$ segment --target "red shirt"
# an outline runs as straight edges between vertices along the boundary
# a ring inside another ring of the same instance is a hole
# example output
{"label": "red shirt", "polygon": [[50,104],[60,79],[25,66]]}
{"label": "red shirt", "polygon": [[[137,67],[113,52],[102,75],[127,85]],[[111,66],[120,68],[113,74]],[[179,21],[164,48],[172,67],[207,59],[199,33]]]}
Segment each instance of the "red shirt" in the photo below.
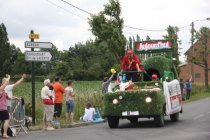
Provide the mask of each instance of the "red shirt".
{"label": "red shirt", "polygon": [[139,66],[140,62],[140,61],[137,55],[133,55],[133,57],[129,58],[128,55],[125,55],[121,63],[121,70],[137,70],[136,64],[138,64]]}
{"label": "red shirt", "polygon": [[8,97],[6,92],[5,94],[4,90],[1,94],[0,92],[0,111],[4,111],[7,110],[7,101]]}

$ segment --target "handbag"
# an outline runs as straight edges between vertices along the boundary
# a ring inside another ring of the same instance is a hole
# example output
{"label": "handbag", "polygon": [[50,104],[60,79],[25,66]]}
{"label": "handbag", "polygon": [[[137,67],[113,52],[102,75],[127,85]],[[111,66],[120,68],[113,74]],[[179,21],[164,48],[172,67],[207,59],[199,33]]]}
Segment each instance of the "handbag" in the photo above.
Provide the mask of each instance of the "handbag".
{"label": "handbag", "polygon": [[49,105],[53,105],[54,104],[52,99],[43,99],[43,104]]}

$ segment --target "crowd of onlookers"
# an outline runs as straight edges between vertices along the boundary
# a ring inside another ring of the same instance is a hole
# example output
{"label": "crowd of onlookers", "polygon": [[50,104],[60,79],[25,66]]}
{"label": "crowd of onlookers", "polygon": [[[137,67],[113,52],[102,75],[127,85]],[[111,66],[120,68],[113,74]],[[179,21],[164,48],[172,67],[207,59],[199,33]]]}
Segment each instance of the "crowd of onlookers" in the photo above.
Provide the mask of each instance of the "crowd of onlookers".
{"label": "crowd of onlookers", "polygon": [[[44,123],[43,129],[46,130],[55,130],[54,126],[55,126],[60,129],[60,119],[62,111],[63,98],[65,99],[66,111],[65,115],[66,119],[66,127],[69,127],[69,121],[72,127],[75,124],[74,121],[75,104],[74,101],[75,97],[75,93],[72,86],[73,82],[70,80],[67,81],[67,85],[65,88],[61,83],[61,79],[60,77],[56,77],[56,78],[52,80],[48,79],[45,79],[43,88],[41,90],[41,98],[43,106],[43,125]],[[10,75],[7,74],[2,80],[1,84],[0,85],[0,119],[2,123],[2,137],[5,138],[9,138],[8,133],[9,123],[12,116],[12,108],[11,99],[20,100],[21,98],[14,96],[13,95],[13,89],[22,82],[23,82],[26,77],[26,74],[23,74],[21,78],[19,80],[12,84],[10,82]],[[89,101],[86,106],[84,111],[84,115],[81,118],[81,120],[86,121],[93,121],[94,117],[96,113],[95,109]]]}
{"label": "crowd of onlookers", "polygon": [[[66,118],[66,126],[68,129],[69,125],[69,121],[71,126],[74,126],[74,120],[75,104],[74,99],[75,101],[75,93],[72,86],[73,82],[70,80],[67,81],[67,85],[64,89],[64,87],[61,83],[61,78],[57,77],[53,80],[48,79],[44,80],[44,86],[41,91],[41,97],[43,104],[43,108],[44,114],[43,118],[44,122],[44,129],[48,130],[52,130],[56,129],[53,126],[60,128],[61,122],[60,124],[60,119],[62,111],[62,106],[63,98],[65,98],[66,112],[65,114]],[[84,116],[81,117],[83,121],[93,121],[95,113],[96,113],[95,109],[90,102],[87,102],[87,104],[84,111]],[[70,117],[70,121],[69,120]]]}

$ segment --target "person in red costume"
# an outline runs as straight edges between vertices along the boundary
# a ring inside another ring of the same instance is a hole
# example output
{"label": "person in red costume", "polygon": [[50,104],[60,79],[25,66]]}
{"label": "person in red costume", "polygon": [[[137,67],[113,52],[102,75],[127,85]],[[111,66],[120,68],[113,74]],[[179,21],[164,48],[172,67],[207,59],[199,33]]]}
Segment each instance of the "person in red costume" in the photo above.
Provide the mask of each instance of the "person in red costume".
{"label": "person in red costume", "polygon": [[124,56],[122,61],[121,64],[121,70],[122,74],[124,71],[126,74],[126,79],[127,81],[132,80],[134,82],[138,81],[138,77],[137,73],[141,72],[142,71],[140,67],[140,61],[137,55],[133,54],[133,51],[132,50],[128,50],[126,55]]}

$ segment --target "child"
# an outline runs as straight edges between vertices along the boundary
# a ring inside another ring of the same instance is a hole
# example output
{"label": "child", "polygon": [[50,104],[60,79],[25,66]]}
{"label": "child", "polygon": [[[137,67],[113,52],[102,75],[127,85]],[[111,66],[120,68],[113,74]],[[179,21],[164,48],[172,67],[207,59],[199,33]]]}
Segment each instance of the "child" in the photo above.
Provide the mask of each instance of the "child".
{"label": "child", "polygon": [[96,112],[95,109],[90,102],[87,102],[85,110],[85,113],[83,117],[82,118],[83,121],[92,122],[93,122],[94,116]]}

